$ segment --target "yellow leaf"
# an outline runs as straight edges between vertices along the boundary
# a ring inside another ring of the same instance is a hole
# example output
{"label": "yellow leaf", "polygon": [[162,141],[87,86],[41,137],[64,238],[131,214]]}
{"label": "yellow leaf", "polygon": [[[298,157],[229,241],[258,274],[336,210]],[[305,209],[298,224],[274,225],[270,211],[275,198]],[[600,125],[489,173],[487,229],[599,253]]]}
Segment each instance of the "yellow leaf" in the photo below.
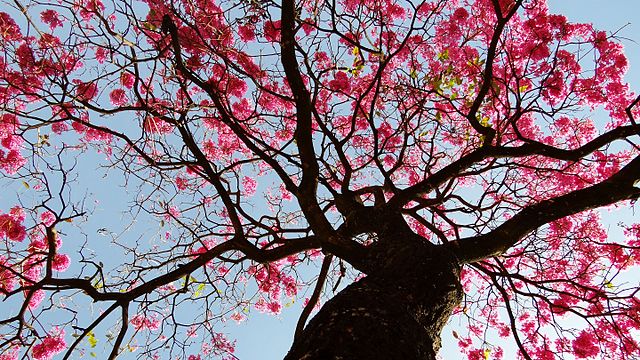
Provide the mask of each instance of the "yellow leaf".
{"label": "yellow leaf", "polygon": [[194,291],[193,297],[199,297],[202,293],[206,286],[204,283],[202,283],[198,285],[195,292]]}
{"label": "yellow leaf", "polygon": [[23,186],[27,189],[30,189],[30,185],[25,181],[22,181]]}
{"label": "yellow leaf", "polygon": [[449,58],[449,54],[448,49],[445,49],[445,50],[437,55],[438,60],[443,61],[448,60]]}
{"label": "yellow leaf", "polygon": [[485,360],[489,360],[491,351],[490,349],[485,349],[484,352],[484,358]]}
{"label": "yellow leaf", "polygon": [[150,30],[155,31],[157,30],[157,26],[154,24],[150,22],[145,21],[144,23],[143,21],[143,25],[146,29]]}
{"label": "yellow leaf", "polygon": [[91,347],[91,348],[95,348],[96,345],[98,341],[97,340],[94,335],[93,331],[91,331],[87,334],[87,338],[89,343]]}

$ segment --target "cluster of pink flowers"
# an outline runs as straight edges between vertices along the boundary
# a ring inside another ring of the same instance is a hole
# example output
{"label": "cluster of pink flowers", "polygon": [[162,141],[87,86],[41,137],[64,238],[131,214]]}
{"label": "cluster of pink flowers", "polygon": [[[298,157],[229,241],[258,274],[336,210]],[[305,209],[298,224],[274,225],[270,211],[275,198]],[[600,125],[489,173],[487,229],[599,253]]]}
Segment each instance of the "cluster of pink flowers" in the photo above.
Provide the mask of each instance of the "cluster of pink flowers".
{"label": "cluster of pink flowers", "polygon": [[278,42],[280,38],[281,20],[276,20],[278,21],[266,21],[264,27],[264,36],[267,41],[272,42]]}
{"label": "cluster of pink flowers", "polygon": [[291,297],[295,297],[298,290],[298,284],[294,278],[283,271],[283,266],[286,259],[281,261],[263,265],[251,267],[249,272],[257,282],[259,291],[264,294],[267,298],[260,298],[255,305],[256,309],[262,312],[277,314],[281,313],[282,307],[281,298],[283,289],[286,296]]}
{"label": "cluster of pink flowers", "polygon": [[143,314],[135,314],[130,320],[131,325],[137,330],[142,330],[146,329],[151,330],[157,330],[160,326],[160,319],[156,316],[146,316]]}
{"label": "cluster of pink flowers", "polygon": [[60,16],[57,11],[50,9],[48,9],[40,13],[40,17],[43,23],[44,23],[48,25],[52,31],[59,27],[63,26],[63,20]]}
{"label": "cluster of pink flowers", "polygon": [[32,353],[34,360],[48,360],[52,359],[55,355],[61,353],[66,347],[66,343],[64,339],[65,332],[61,329],[54,329],[54,332],[43,339],[42,342],[33,346]]}
{"label": "cluster of pink flowers", "polygon": [[0,35],[4,41],[13,41],[17,40],[22,37],[20,29],[16,23],[10,15],[5,12],[0,12]]}
{"label": "cluster of pink flowers", "polygon": [[220,333],[213,333],[213,338],[212,336],[211,342],[205,342],[202,344],[201,351],[203,355],[212,355],[221,357],[222,360],[230,360],[237,359],[233,354],[235,351],[235,341],[232,342],[228,340],[224,334]]}
{"label": "cluster of pink flowers", "polygon": [[251,196],[255,195],[257,186],[257,181],[253,178],[248,176],[244,176],[242,181],[244,190],[247,196]]}
{"label": "cluster of pink flowers", "polygon": [[599,354],[599,348],[597,345],[598,341],[593,332],[582,331],[575,339],[572,343],[573,353],[577,358],[588,358],[593,357]]}
{"label": "cluster of pink flowers", "polygon": [[26,163],[26,159],[20,154],[20,146],[23,142],[23,139],[17,135],[18,127],[20,123],[17,117],[11,114],[3,114],[0,118],[0,143],[2,146],[0,149],[0,169],[1,169],[8,174],[14,174]]}
{"label": "cluster of pink flowers", "polygon": [[117,88],[119,89],[115,89],[110,92],[109,97],[111,102],[114,106],[119,107],[125,105],[128,101],[127,95],[123,89]]}
{"label": "cluster of pink flowers", "polygon": [[17,283],[18,282],[16,277],[11,271],[10,265],[8,262],[6,257],[0,254],[0,294],[5,294],[13,290]]}
{"label": "cluster of pink flowers", "polygon": [[12,241],[21,242],[25,239],[26,235],[26,229],[23,223],[25,218],[25,214],[23,209],[19,207],[14,207],[8,213],[4,214],[0,213],[0,238],[5,237]]}
{"label": "cluster of pink flowers", "polygon": [[144,119],[143,124],[143,129],[149,133],[154,134],[165,134],[173,132],[173,126],[159,118],[154,116],[149,116]]}

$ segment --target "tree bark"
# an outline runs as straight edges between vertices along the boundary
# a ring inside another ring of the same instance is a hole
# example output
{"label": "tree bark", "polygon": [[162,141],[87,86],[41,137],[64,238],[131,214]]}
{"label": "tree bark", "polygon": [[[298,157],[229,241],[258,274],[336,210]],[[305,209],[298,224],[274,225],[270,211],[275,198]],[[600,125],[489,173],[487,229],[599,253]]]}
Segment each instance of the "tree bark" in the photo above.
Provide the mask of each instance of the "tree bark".
{"label": "tree bark", "polygon": [[440,346],[440,334],[452,312],[462,299],[462,291],[459,281],[459,265],[455,257],[442,248],[431,245],[421,241],[407,241],[376,249],[376,254],[371,260],[372,271],[364,278],[348,286],[325,304],[294,342],[285,360],[303,359],[307,360],[352,359],[384,360],[397,359],[435,359]]}

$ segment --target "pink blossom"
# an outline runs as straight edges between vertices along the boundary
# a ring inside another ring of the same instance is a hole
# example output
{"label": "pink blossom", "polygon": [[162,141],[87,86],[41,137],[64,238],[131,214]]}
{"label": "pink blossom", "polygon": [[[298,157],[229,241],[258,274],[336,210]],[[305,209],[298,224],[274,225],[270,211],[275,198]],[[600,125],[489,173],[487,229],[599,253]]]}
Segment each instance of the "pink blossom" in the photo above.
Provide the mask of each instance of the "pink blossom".
{"label": "pink blossom", "polygon": [[0,168],[10,175],[14,174],[28,161],[16,150],[11,150],[5,155],[4,151],[0,150]]}
{"label": "pink blossom", "polygon": [[0,236],[5,236],[11,240],[17,242],[21,242],[25,239],[26,235],[26,229],[22,224],[9,214],[0,214]]}
{"label": "pink blossom", "polygon": [[56,218],[56,217],[53,213],[49,211],[44,211],[40,216],[42,223],[46,226],[50,226],[55,222]]}
{"label": "pink blossom", "polygon": [[278,301],[272,301],[268,303],[266,307],[269,311],[270,312],[274,314],[278,314],[281,312],[282,306],[280,302]]}
{"label": "pink blossom", "polygon": [[53,270],[59,271],[62,272],[68,269],[68,268],[70,264],[70,259],[68,255],[64,254],[56,254],[56,255],[53,261],[52,266]]}
{"label": "pink blossom", "polygon": [[11,134],[10,134],[1,140],[1,142],[2,146],[9,150],[18,150],[20,145],[23,141],[21,137]]}
{"label": "pink blossom", "polygon": [[147,317],[141,314],[137,314],[130,319],[130,323],[133,325],[136,330],[142,330],[146,329],[153,330],[157,330],[160,326],[160,320],[154,316]]}
{"label": "pink blossom", "polygon": [[91,82],[87,83],[81,82],[77,84],[76,93],[76,97],[81,101],[90,101],[96,96],[98,92],[98,88],[96,82]]}
{"label": "pink blossom", "polygon": [[576,357],[581,358],[586,358],[595,356],[599,353],[599,349],[597,345],[597,340],[592,332],[582,331],[580,334],[572,343],[573,350]]}
{"label": "pink blossom", "polygon": [[192,338],[194,338],[198,336],[197,331],[198,330],[197,326],[193,325],[191,326],[190,326],[186,333],[187,337]]}
{"label": "pink blossom", "polygon": [[271,21],[269,20],[265,22],[264,27],[264,35],[266,40],[270,42],[278,42],[280,39],[281,20],[275,21]]}
{"label": "pink blossom", "polygon": [[56,330],[57,334],[48,335],[43,339],[41,343],[34,346],[32,350],[32,355],[35,360],[48,360],[52,359],[55,355],[62,352],[66,347],[66,343],[64,339],[64,334],[65,334],[63,330]]}
{"label": "pink blossom", "polygon": [[181,216],[181,212],[179,208],[174,205],[170,205],[168,208],[167,212],[164,217],[166,221],[169,221],[174,218],[178,218]]}
{"label": "pink blossom", "polygon": [[165,134],[169,133],[173,131],[173,127],[172,125],[157,117],[153,116],[149,116],[144,119],[143,126],[144,130],[150,133]]}
{"label": "pink blossom", "polygon": [[26,218],[26,214],[23,208],[19,206],[15,206],[10,209],[9,214],[15,221],[19,222],[23,222]]}
{"label": "pink blossom", "polygon": [[4,353],[0,355],[0,360],[14,360],[18,359],[19,355],[19,348],[17,345],[6,350],[5,351]]}
{"label": "pink blossom", "polygon": [[230,316],[230,319],[234,320],[235,322],[239,324],[246,320],[246,316],[240,313],[236,312]]}
{"label": "pink blossom", "polygon": [[128,99],[124,90],[122,89],[113,89],[109,95],[111,103],[115,106],[122,106],[128,102]]}
{"label": "pink blossom", "polygon": [[40,13],[40,17],[43,23],[48,24],[51,29],[52,30],[63,25],[63,23],[58,13],[54,10],[49,9]]}
{"label": "pink blossom", "polygon": [[103,47],[97,47],[95,50],[95,56],[98,63],[103,64],[106,60],[108,53],[107,49]]}
{"label": "pink blossom", "polygon": [[83,133],[86,131],[87,127],[82,123],[78,121],[73,121],[71,127],[78,133]]}
{"label": "pink blossom", "polygon": [[44,299],[45,295],[45,292],[41,290],[38,290],[34,292],[29,301],[28,306],[29,309],[33,309],[37,308]]}
{"label": "pink blossom", "polygon": [[[319,311],[322,307],[322,301],[318,300],[313,307],[314,312],[315,311]],[[310,298],[305,298],[302,305],[306,307],[309,304]]]}
{"label": "pink blossom", "polygon": [[454,11],[452,18],[452,20],[457,21],[462,21],[466,19],[469,15],[468,11],[465,8],[461,7]]}
{"label": "pink blossom", "polygon": [[6,257],[0,255],[0,293],[6,293],[12,291],[17,283],[17,278],[10,270],[10,265],[7,261]]}
{"label": "pink blossom", "polygon": [[69,129],[68,125],[65,122],[59,121],[57,122],[56,122],[51,125],[51,129],[55,134],[59,135],[68,130]]}
{"label": "pink blossom", "polygon": [[13,41],[18,40],[21,36],[20,30],[19,28],[11,16],[5,12],[0,12],[0,36],[6,41]]}
{"label": "pink blossom", "polygon": [[132,89],[134,85],[136,79],[134,75],[128,72],[123,71],[121,74],[120,79],[120,83],[125,87],[129,89]]}
{"label": "pink blossom", "polygon": [[22,69],[27,70],[32,70],[36,64],[35,57],[31,48],[28,43],[24,42],[16,49],[16,54],[18,58],[18,63]]}
{"label": "pink blossom", "polygon": [[185,178],[179,175],[180,176],[177,176],[175,180],[176,186],[178,189],[178,190],[182,191],[186,190],[189,184],[188,180]]}
{"label": "pink blossom", "polygon": [[351,86],[349,78],[346,73],[342,71],[337,71],[334,76],[334,80],[329,81],[328,85],[332,90],[347,93],[351,92]]}
{"label": "pink blossom", "polygon": [[245,42],[254,41],[256,37],[255,34],[253,26],[247,25],[242,25],[238,27],[238,33],[240,37],[241,40]]}
{"label": "pink blossom", "polygon": [[243,187],[247,196],[251,196],[255,195],[257,186],[257,182],[252,178],[246,175],[243,179]]}

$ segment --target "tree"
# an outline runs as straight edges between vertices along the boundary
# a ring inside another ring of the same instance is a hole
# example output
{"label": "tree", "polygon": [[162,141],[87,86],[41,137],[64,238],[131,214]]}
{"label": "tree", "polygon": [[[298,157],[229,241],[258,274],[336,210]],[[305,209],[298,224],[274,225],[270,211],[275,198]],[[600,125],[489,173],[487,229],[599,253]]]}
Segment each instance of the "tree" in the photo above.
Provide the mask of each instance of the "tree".
{"label": "tree", "polygon": [[[454,335],[469,359],[502,358],[502,349],[491,337],[511,338],[523,359],[639,358],[640,300],[637,277],[640,260],[640,224],[623,224],[624,237],[608,237],[598,208],[631,205],[640,195],[638,101],[623,79],[628,64],[617,37],[548,12],[545,0],[409,1],[172,1],[116,2],[89,1],[24,2],[17,0],[0,13],[1,168],[6,187],[24,186],[0,212],[0,291],[5,296],[0,331],[1,359],[97,356],[94,348],[105,345],[109,359],[134,350],[141,357],[183,358],[232,357],[234,344],[218,329],[224,319],[242,321],[251,310],[278,313],[289,299],[307,298],[288,359],[436,359],[442,328],[452,315],[467,320],[468,333]],[[98,162],[103,172],[130,193],[123,221],[114,221],[95,201],[111,199],[111,189],[87,190],[85,161]],[[335,295],[307,322],[323,293]]]}

